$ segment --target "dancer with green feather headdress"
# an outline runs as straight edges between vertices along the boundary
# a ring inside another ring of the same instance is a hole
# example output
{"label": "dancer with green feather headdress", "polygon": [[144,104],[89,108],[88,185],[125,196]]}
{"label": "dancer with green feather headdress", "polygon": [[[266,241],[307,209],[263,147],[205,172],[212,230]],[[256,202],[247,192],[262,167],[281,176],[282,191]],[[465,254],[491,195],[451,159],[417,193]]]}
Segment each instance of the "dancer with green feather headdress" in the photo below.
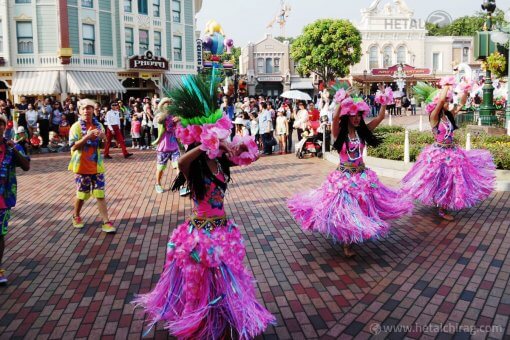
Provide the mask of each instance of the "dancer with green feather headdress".
{"label": "dancer with green feather headdress", "polygon": [[232,142],[228,140],[232,123],[217,107],[215,78],[207,79],[200,76],[185,76],[182,85],[168,94],[172,101],[168,108],[169,112],[180,119],[174,134],[187,146],[187,151],[178,161],[180,172],[173,185],[173,191],[185,185],[190,190],[193,208],[191,216],[173,231],[168,243],[165,267],[158,282],[152,291],[136,298],[135,304],[142,306],[150,317],[149,331],[159,321],[163,321],[167,330],[179,339],[251,339],[264,331],[269,324],[275,323],[275,318],[256,299],[253,276],[243,264],[246,251],[240,229],[233,221],[226,216],[223,202],[230,176],[230,167],[234,165],[246,165],[258,159],[258,148],[253,138],[236,136]]}

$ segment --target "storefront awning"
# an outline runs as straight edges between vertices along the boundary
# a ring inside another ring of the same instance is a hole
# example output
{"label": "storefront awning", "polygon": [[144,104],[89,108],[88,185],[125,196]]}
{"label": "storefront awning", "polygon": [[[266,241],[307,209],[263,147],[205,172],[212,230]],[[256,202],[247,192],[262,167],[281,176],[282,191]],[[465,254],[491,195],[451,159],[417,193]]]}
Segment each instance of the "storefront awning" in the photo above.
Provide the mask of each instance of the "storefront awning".
{"label": "storefront awning", "polygon": [[166,82],[166,88],[169,89],[173,89],[181,86],[182,84],[182,76],[184,75],[178,74],[165,74]]}
{"label": "storefront awning", "polygon": [[296,82],[291,82],[291,90],[313,90],[314,88],[314,86],[312,82],[310,81],[300,81]]}
{"label": "storefront awning", "polygon": [[127,90],[119,81],[116,74],[111,72],[73,71],[68,71],[67,74],[68,93],[75,94],[95,95],[102,94],[108,94],[125,93]]}
{"label": "storefront awning", "polygon": [[30,96],[41,95],[53,95],[61,92],[61,89],[59,79],[59,71],[35,71],[33,72],[24,71],[20,72],[15,72],[13,80],[13,85],[10,92],[14,95],[26,95]]}

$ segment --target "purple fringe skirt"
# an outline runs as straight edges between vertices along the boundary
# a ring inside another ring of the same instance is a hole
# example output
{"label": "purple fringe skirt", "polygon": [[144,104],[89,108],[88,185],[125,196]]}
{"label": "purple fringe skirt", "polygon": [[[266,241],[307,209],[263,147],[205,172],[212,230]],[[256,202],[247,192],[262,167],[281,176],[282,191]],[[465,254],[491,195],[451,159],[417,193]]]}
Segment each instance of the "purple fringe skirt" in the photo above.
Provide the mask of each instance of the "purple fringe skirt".
{"label": "purple fringe skirt", "polygon": [[446,148],[434,144],[426,147],[418,157],[417,161],[402,181],[404,191],[411,195],[417,200],[426,205],[439,207],[450,210],[457,210],[472,207],[488,197],[494,189],[495,179],[495,167],[490,152],[486,150],[475,150],[467,151],[457,147]]}
{"label": "purple fringe skirt", "polygon": [[269,324],[275,324],[275,318],[256,299],[254,288],[254,279],[243,264],[245,249],[240,232],[232,221],[228,221],[226,226],[216,228],[210,232],[204,229],[197,230],[188,221],[181,225],[173,232],[168,244],[166,264],[156,287],[149,293],[137,296],[133,303],[144,308],[150,319],[149,331],[158,321],[163,321],[170,334],[180,339],[218,339],[225,336],[232,338],[249,339],[263,332]]}
{"label": "purple fringe skirt", "polygon": [[385,220],[398,218],[411,212],[413,208],[412,199],[408,196],[404,196],[398,191],[389,188],[383,185],[372,170],[366,169],[362,172],[353,174],[336,170],[331,173],[323,184],[319,188],[306,193],[299,194],[289,199],[288,204],[291,213],[301,226],[304,231],[314,231],[322,233],[336,241],[344,244],[359,243],[374,238],[386,235],[389,230],[389,225]]}

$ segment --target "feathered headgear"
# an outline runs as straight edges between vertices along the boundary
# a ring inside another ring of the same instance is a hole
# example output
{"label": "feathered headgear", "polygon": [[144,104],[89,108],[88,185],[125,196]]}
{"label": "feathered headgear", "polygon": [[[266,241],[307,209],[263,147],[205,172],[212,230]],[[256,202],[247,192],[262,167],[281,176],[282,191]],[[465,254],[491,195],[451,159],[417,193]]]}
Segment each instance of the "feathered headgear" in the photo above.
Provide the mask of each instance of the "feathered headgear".
{"label": "feathered headgear", "polygon": [[[336,92],[334,96],[334,102],[340,106],[340,116],[344,116],[348,115],[350,116],[354,116],[361,112],[362,112],[363,118],[367,117],[370,111],[370,107],[361,97],[352,95],[353,89],[347,89],[344,87],[340,87]],[[389,92],[392,101],[393,96],[392,92]]]}
{"label": "feathered headgear", "polygon": [[[439,101],[440,95],[439,89],[427,83],[421,82],[417,82],[417,85],[413,87],[415,93],[415,97],[420,101],[423,101],[427,104],[425,108],[426,112],[429,114],[436,108]],[[455,77],[451,76],[447,76],[442,78],[439,83],[442,87],[447,86],[451,86],[460,92],[466,93],[470,92],[473,86],[471,82],[464,81],[458,84],[456,82]],[[446,101],[449,102],[453,102],[453,93],[450,89],[447,94]]]}
{"label": "feathered headgear", "polygon": [[[206,152],[207,155],[211,160],[221,155],[220,142],[228,142],[232,127],[232,121],[218,108],[217,95],[218,83],[216,80],[214,69],[212,75],[209,79],[204,76],[196,75],[188,75],[182,77],[182,85],[168,93],[168,97],[172,98],[169,109],[172,114],[179,117],[180,121],[176,129],[176,137],[180,139],[183,144],[188,145],[195,143],[199,143],[202,150]],[[258,152],[253,151],[257,147],[255,142],[248,137],[234,139],[233,143],[230,143],[231,147],[237,150],[244,150],[230,160],[237,164],[244,165],[256,160],[258,156]]]}

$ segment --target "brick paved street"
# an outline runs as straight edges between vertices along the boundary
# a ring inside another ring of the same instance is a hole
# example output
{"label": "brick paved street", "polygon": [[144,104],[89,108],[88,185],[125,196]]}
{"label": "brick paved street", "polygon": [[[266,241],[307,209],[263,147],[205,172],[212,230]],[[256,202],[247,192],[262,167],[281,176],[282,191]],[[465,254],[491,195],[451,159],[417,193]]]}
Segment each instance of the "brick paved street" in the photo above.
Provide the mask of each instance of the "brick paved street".
{"label": "brick paved street", "polygon": [[[302,233],[287,211],[285,201],[292,193],[318,186],[335,165],[316,159],[298,160],[294,155],[265,157],[250,167],[235,170],[226,203],[228,211],[243,228],[247,249],[247,261],[258,282],[258,295],[268,309],[277,316],[278,326],[267,329],[264,339],[369,338],[374,324],[427,326],[432,323],[471,326],[499,326],[499,332],[477,333],[478,337],[509,338],[510,294],[509,222],[510,193],[496,193],[478,207],[456,213],[456,222],[448,223],[436,217],[429,208],[418,206],[414,215],[393,222],[393,231],[387,239],[353,247],[359,255],[352,259],[345,259],[339,246],[319,235]],[[163,267],[167,239],[172,229],[185,218],[190,209],[189,201],[173,193],[155,194],[153,185],[155,155],[149,151],[139,152],[127,162],[117,151],[107,163],[107,199],[111,216],[119,231],[114,235],[105,235],[101,230],[96,206],[88,202],[83,212],[86,227],[82,230],[72,229],[73,175],[66,171],[68,154],[34,156],[31,172],[22,174],[19,170],[19,202],[14,211],[4,260],[10,284],[0,288],[0,338],[54,339],[59,338],[140,338],[144,328],[144,313],[129,305],[134,293],[147,292],[156,282]],[[456,328],[422,333],[418,326],[407,333],[410,338],[452,338]],[[159,325],[148,337],[167,338],[166,331]],[[403,338],[406,333],[390,333],[383,330],[377,337]],[[459,332],[457,338],[469,338],[469,333]],[[166,176],[165,188],[169,187],[172,176]]]}

